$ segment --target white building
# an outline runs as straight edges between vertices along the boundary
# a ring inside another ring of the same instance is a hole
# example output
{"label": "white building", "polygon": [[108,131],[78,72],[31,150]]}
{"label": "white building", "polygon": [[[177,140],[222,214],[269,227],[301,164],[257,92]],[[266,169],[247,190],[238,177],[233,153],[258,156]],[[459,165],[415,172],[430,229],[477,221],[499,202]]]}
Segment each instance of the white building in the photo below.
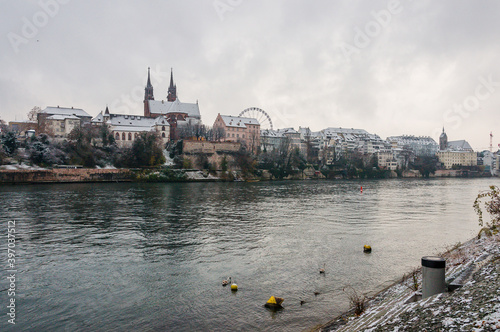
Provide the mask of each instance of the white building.
{"label": "white building", "polygon": [[92,118],[89,114],[82,109],[77,108],[53,107],[48,106],[37,114],[38,127],[44,132],[51,136],[58,137],[67,137],[72,130],[90,122]]}
{"label": "white building", "polygon": [[366,130],[360,129],[336,128],[330,127],[319,131],[320,149],[319,157],[326,154],[321,152],[324,148],[327,151],[335,151],[336,156],[339,156],[349,151],[357,150],[362,153],[369,154],[373,154],[380,150],[388,148],[388,144],[377,135],[368,133]]}
{"label": "white building", "polygon": [[109,126],[109,130],[113,135],[118,146],[122,147],[127,146],[131,146],[140,134],[146,132],[157,132],[159,136],[164,144],[168,142],[170,137],[170,126],[167,120],[164,116],[159,116],[154,118],[136,115],[112,114],[110,113],[108,108],[106,108],[105,112],[100,112],[92,121],[92,125],[100,125],[105,124]]}
{"label": "white building", "polygon": [[439,149],[439,145],[430,137],[426,136],[400,135],[402,136],[392,136],[387,138],[387,140],[390,144],[393,149],[399,148],[403,149],[404,148],[412,150],[416,156],[420,157],[427,156],[434,156]]}
{"label": "white building", "polygon": [[261,143],[262,149],[268,152],[280,148],[280,146],[286,142],[288,145],[290,150],[293,149],[298,148],[300,152],[304,155],[306,154],[306,145],[302,142],[301,137],[301,133],[293,128],[285,128],[281,129],[273,130],[267,129],[261,132]]}
{"label": "white building", "polygon": [[396,170],[398,167],[398,162],[395,158],[394,155],[393,150],[389,149],[382,149],[378,151],[377,150],[378,166],[379,168],[390,170]]}
{"label": "white building", "polygon": [[445,150],[441,150],[437,152],[437,156],[439,160],[443,165],[444,169],[450,169],[454,166],[477,166],[477,154],[473,150],[469,143],[463,139],[458,141],[453,141],[447,142]]}

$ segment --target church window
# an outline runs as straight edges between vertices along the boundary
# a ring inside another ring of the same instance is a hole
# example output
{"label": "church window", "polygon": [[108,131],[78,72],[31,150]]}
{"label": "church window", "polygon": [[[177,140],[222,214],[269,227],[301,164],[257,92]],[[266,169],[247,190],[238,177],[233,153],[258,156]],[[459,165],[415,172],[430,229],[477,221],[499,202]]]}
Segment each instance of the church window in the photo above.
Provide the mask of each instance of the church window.
{"label": "church window", "polygon": [[135,133],[134,135],[134,139],[136,139],[138,137],[138,133]]}
{"label": "church window", "polygon": [[117,134],[115,136],[116,140],[120,140],[120,136],[119,133],[115,133]]}
{"label": "church window", "polygon": [[165,138],[165,133],[162,133],[162,137]]}
{"label": "church window", "polygon": [[122,133],[122,140],[126,140],[126,138],[125,133]]}
{"label": "church window", "polygon": [[162,126],[162,131],[165,131],[165,126]]}
{"label": "church window", "polygon": [[132,140],[132,136],[131,133],[128,133],[128,140]]}
{"label": "church window", "polygon": [[235,136],[234,132],[232,135],[233,139]]}

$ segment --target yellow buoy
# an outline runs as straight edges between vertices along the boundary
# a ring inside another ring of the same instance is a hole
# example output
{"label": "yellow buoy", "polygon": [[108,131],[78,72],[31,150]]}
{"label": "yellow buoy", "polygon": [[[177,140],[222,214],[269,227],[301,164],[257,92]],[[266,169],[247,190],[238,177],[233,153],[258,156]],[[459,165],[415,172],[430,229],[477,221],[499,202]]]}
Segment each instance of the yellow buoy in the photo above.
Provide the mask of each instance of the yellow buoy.
{"label": "yellow buoy", "polygon": [[364,245],[363,251],[366,253],[371,253],[372,249],[371,250],[371,246],[367,245]]}
{"label": "yellow buoy", "polygon": [[272,304],[276,305],[277,304],[276,300],[274,296],[271,296],[269,300],[268,299],[267,304]]}
{"label": "yellow buoy", "polygon": [[231,290],[233,291],[237,291],[238,289],[238,288],[237,284],[233,284],[235,283],[231,284]]}
{"label": "yellow buoy", "polygon": [[283,298],[271,296],[264,306],[268,308],[275,309],[277,309],[282,308],[281,304],[282,304],[284,300]]}

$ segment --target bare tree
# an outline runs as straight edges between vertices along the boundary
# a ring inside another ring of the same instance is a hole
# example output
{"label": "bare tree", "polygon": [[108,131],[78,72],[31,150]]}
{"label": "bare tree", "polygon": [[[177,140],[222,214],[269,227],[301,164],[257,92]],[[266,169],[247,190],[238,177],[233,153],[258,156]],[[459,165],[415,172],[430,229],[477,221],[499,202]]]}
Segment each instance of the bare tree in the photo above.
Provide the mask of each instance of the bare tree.
{"label": "bare tree", "polygon": [[2,119],[0,119],[0,133],[7,132],[8,128],[4,120]]}
{"label": "bare tree", "polygon": [[311,163],[313,160],[312,146],[311,131],[309,127],[307,128],[305,128],[304,141],[306,145],[306,158],[309,163]]}
{"label": "bare tree", "polygon": [[47,114],[43,113],[39,112],[41,113],[37,113],[37,128],[39,133],[45,133],[50,136],[54,136],[54,133],[52,128],[47,120]]}
{"label": "bare tree", "polygon": [[404,159],[404,162],[403,169],[407,169],[411,161],[412,163],[414,158],[414,154],[413,150],[411,150],[409,146],[405,145],[400,153],[400,157],[401,155]]}
{"label": "bare tree", "polygon": [[212,139],[215,141],[220,141],[227,136],[226,135],[224,128],[219,126],[216,126],[212,128]]}
{"label": "bare tree", "polygon": [[250,135],[250,151],[255,154],[259,151],[257,151],[258,142],[260,138],[258,133],[256,132],[251,132]]}
{"label": "bare tree", "polygon": [[37,122],[38,120],[38,113],[42,112],[41,111],[41,108],[37,106],[34,106],[27,114],[28,121],[33,122]]}

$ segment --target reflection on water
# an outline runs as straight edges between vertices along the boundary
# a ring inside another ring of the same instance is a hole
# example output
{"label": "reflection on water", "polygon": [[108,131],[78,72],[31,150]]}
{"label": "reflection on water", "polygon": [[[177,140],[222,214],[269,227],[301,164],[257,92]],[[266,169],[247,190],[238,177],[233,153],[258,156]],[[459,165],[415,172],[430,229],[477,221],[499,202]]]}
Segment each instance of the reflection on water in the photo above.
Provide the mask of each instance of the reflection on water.
{"label": "reflection on water", "polygon": [[[420,263],[420,257],[442,251],[445,246],[470,239],[479,228],[471,204],[479,190],[487,189],[496,179],[414,180],[360,181],[314,181],[258,183],[78,184],[0,187],[2,200],[1,217],[4,225],[10,220],[16,220],[18,259],[17,330],[131,330],[139,327],[144,331],[165,330],[187,331],[194,330],[301,330],[327,321],[348,308],[348,303],[343,288],[349,285],[362,292],[374,291],[389,284]],[[284,311],[270,312],[262,306],[271,295],[285,297]],[[238,292],[232,292],[220,282],[230,275],[239,287]],[[4,319],[0,323],[0,330],[15,330]],[[374,251],[369,255],[362,252],[363,244],[370,244]],[[324,264],[326,274],[317,273]],[[2,279],[0,286],[4,290],[7,282]]]}

